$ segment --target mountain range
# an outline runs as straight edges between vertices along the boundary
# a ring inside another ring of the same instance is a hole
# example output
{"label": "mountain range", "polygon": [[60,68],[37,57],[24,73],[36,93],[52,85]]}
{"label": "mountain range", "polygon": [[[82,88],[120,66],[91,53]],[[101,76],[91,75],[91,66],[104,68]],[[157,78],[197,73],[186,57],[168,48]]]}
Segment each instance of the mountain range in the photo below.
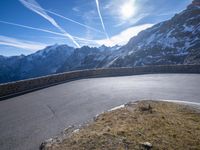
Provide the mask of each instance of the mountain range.
{"label": "mountain range", "polygon": [[24,55],[8,57],[0,56],[0,83],[15,81],[30,78],[74,70],[98,68],[121,67],[129,67],[149,65],[190,64],[200,64],[200,0],[194,0],[186,9],[169,20],[157,24],[152,27],[141,32],[136,36],[130,39],[126,45],[122,46],[107,47],[104,45],[100,47],[94,47],[84,46],[80,48],[75,48],[65,45],[57,45],[49,46],[44,49],[30,55],[24,56]]}

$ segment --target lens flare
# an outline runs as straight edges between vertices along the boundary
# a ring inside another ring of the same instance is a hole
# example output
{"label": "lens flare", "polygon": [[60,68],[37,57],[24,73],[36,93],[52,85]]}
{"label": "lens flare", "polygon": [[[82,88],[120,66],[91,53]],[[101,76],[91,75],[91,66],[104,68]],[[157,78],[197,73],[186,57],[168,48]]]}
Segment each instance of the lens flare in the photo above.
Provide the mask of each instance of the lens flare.
{"label": "lens flare", "polygon": [[125,3],[121,6],[120,12],[122,16],[123,19],[128,19],[134,16],[136,11],[136,9],[134,5],[134,2],[133,1],[129,1]]}

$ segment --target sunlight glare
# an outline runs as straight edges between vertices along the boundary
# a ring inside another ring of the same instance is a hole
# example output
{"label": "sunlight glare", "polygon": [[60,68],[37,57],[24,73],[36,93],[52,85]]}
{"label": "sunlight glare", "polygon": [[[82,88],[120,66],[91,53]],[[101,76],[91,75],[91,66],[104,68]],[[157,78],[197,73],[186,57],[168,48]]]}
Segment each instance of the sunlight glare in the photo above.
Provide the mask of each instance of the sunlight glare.
{"label": "sunlight glare", "polygon": [[120,11],[121,11],[122,18],[124,19],[128,19],[132,17],[135,13],[135,9],[133,1],[131,1],[124,3],[121,7]]}

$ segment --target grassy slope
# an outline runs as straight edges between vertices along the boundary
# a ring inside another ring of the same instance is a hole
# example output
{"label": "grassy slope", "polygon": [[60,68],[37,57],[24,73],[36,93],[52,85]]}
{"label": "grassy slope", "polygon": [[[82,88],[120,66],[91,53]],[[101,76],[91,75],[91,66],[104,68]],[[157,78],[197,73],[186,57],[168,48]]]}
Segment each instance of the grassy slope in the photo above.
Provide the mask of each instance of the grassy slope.
{"label": "grassy slope", "polygon": [[[83,128],[77,133],[73,133],[70,137],[66,139],[60,144],[56,144],[48,149],[57,150],[95,150],[93,149],[102,150],[125,150],[140,149],[139,145],[142,142],[149,142],[153,145],[153,149],[165,149],[169,150],[180,149],[180,150],[187,149],[191,149],[200,150],[200,113],[197,112],[185,106],[172,103],[164,102],[143,101],[136,104],[131,104],[127,105],[123,108],[109,112],[107,112],[97,117],[95,121],[87,126]],[[144,110],[150,106],[152,107],[152,110]]]}

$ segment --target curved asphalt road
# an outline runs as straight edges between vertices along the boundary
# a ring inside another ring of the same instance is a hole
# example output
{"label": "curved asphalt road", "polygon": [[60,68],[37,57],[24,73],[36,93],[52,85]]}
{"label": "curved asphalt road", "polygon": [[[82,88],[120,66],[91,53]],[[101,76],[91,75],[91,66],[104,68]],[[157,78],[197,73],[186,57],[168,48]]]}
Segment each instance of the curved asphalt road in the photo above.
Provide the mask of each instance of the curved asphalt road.
{"label": "curved asphalt road", "polygon": [[200,75],[196,74],[154,74],[150,75],[143,75],[120,77],[84,79],[70,82],[30,93],[3,101],[0,101],[0,150],[37,150],[41,142],[60,133],[65,128],[73,124],[79,124],[90,119],[97,114],[116,106],[132,101],[143,99],[171,99],[196,102],[200,102]]}

